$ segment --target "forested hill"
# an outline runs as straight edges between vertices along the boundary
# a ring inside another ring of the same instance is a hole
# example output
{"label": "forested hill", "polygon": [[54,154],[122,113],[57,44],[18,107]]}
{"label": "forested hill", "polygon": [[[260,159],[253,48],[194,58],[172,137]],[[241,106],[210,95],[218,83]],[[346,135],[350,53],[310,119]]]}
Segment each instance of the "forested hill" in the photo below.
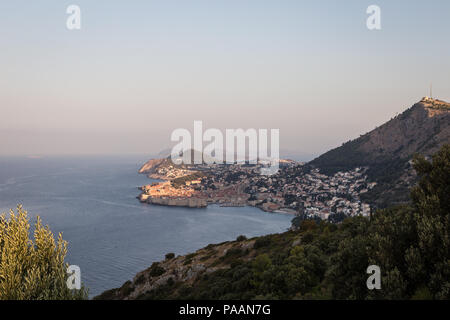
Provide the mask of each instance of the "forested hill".
{"label": "forested hill", "polygon": [[450,143],[450,103],[430,98],[423,98],[422,100],[391,120],[356,139],[346,142],[341,146],[331,150],[313,160],[309,164],[320,169],[322,173],[333,174],[338,171],[344,171],[359,167],[368,167],[367,172],[369,179],[378,183],[376,187],[363,196],[362,200],[369,202],[377,207],[381,207],[408,200],[408,189],[415,180],[415,175],[411,167],[410,161],[415,153],[428,156],[436,152],[444,143]]}

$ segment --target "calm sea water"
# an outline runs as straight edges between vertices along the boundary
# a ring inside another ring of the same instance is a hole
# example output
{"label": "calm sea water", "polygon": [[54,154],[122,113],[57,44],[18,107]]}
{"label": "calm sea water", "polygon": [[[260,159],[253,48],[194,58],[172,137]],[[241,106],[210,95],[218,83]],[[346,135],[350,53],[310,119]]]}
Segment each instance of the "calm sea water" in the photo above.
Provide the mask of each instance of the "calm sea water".
{"label": "calm sea water", "polygon": [[111,288],[118,287],[138,272],[150,266],[152,262],[162,260],[166,253],[185,254],[194,251],[211,243],[216,243],[234,239],[239,235],[243,234],[249,237],[285,231],[290,225],[291,215],[265,213],[258,209],[249,207],[239,208],[228,208],[213,206],[203,209],[174,208],[142,204],[135,198],[139,193],[138,186],[151,182],[146,176],[137,174],[138,167],[147,159],[144,157],[56,157],[36,159],[26,158],[0,158],[0,212],[5,212],[21,203],[34,221],[37,215],[42,217],[44,224],[48,224],[54,233],[63,232],[63,238],[69,242],[69,251],[66,261],[81,267],[82,280],[89,288],[91,297]]}

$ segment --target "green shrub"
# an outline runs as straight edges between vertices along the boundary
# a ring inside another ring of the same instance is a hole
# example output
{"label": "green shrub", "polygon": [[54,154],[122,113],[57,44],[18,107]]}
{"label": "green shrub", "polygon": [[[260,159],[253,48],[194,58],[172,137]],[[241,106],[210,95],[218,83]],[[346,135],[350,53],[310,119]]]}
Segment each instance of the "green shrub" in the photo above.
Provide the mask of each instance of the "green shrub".
{"label": "green shrub", "polygon": [[160,266],[158,262],[154,262],[151,266],[149,271],[150,271],[149,273],[151,277],[157,277],[165,273],[165,269],[164,268]]}
{"label": "green shrub", "polygon": [[270,245],[271,241],[270,237],[266,236],[265,236],[257,239],[254,244],[254,249],[258,249],[264,247],[266,247]]}
{"label": "green shrub", "polygon": [[182,264],[185,265],[190,265],[192,263],[192,259],[185,259],[184,263]]}
{"label": "green shrub", "polygon": [[226,252],[225,257],[237,256],[241,256],[243,254],[243,250],[241,248],[237,247],[238,248],[232,247],[234,248],[231,248]]}
{"label": "green shrub", "polygon": [[173,253],[168,253],[165,255],[165,259],[168,260],[170,260],[174,258],[175,256],[175,254]]}
{"label": "green shrub", "polygon": [[192,260],[196,255],[196,253],[191,253],[187,255],[186,256],[187,261],[188,260]]}
{"label": "green shrub", "polygon": [[[142,274],[136,279],[135,284],[139,285],[144,283],[146,279],[145,274]],[[128,282],[129,282],[128,280],[125,284]]]}
{"label": "green shrub", "polygon": [[0,300],[41,300],[72,299],[87,299],[87,291],[83,286],[81,290],[70,290],[67,286],[67,270],[68,264],[64,262],[67,251],[67,242],[63,240],[61,232],[56,243],[53,234],[48,226],[43,226],[39,216],[35,224],[34,239],[29,239],[30,225],[26,210],[25,212],[19,204],[16,215],[12,209],[8,218],[5,214],[0,215]]}

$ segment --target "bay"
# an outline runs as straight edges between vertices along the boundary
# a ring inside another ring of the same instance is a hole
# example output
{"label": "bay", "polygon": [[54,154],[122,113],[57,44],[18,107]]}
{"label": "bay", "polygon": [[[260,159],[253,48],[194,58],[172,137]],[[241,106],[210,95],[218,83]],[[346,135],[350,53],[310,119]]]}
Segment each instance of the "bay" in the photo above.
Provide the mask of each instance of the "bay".
{"label": "bay", "polygon": [[128,156],[84,156],[70,157],[66,156],[37,158],[19,157],[0,157],[0,212],[5,212],[19,204],[23,205],[33,222],[38,214],[42,219],[44,224],[48,224],[55,235],[59,232],[63,232],[63,238],[69,242],[66,262],[80,266],[82,280],[89,289],[90,298],[106,290],[120,286],[140,271],[150,266],[152,262],[162,260],[167,252],[173,252],[177,255],[193,252],[209,244],[232,240],[242,234],[248,237],[281,232],[289,228],[292,216],[285,214],[270,214],[253,207],[239,207],[227,208],[214,205],[204,209],[178,208],[142,204],[135,198],[139,193],[137,187],[153,181],[145,176],[137,173],[139,167],[150,157],[145,155]]}

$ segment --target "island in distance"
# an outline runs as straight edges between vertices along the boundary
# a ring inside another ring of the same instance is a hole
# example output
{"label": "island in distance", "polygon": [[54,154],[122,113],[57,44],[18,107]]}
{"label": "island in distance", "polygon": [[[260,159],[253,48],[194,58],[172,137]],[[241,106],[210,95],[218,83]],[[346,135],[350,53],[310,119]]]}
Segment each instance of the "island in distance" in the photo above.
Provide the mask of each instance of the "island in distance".
{"label": "island in distance", "polygon": [[399,115],[373,130],[330,151],[307,163],[298,162],[291,160],[280,160],[280,170],[273,176],[260,175],[261,164],[200,164],[196,165],[174,164],[169,157],[149,160],[140,168],[139,173],[146,174],[151,178],[163,181],[141,186],[140,202],[170,206],[205,207],[209,204],[218,204],[222,206],[254,206],[268,212],[290,213],[307,217],[338,222],[348,216],[368,216],[374,208],[384,207],[389,203],[399,203],[408,201],[408,189],[415,181],[415,174],[411,164],[413,154],[419,153],[429,156],[450,140],[449,114],[450,104],[439,100],[426,97]]}

